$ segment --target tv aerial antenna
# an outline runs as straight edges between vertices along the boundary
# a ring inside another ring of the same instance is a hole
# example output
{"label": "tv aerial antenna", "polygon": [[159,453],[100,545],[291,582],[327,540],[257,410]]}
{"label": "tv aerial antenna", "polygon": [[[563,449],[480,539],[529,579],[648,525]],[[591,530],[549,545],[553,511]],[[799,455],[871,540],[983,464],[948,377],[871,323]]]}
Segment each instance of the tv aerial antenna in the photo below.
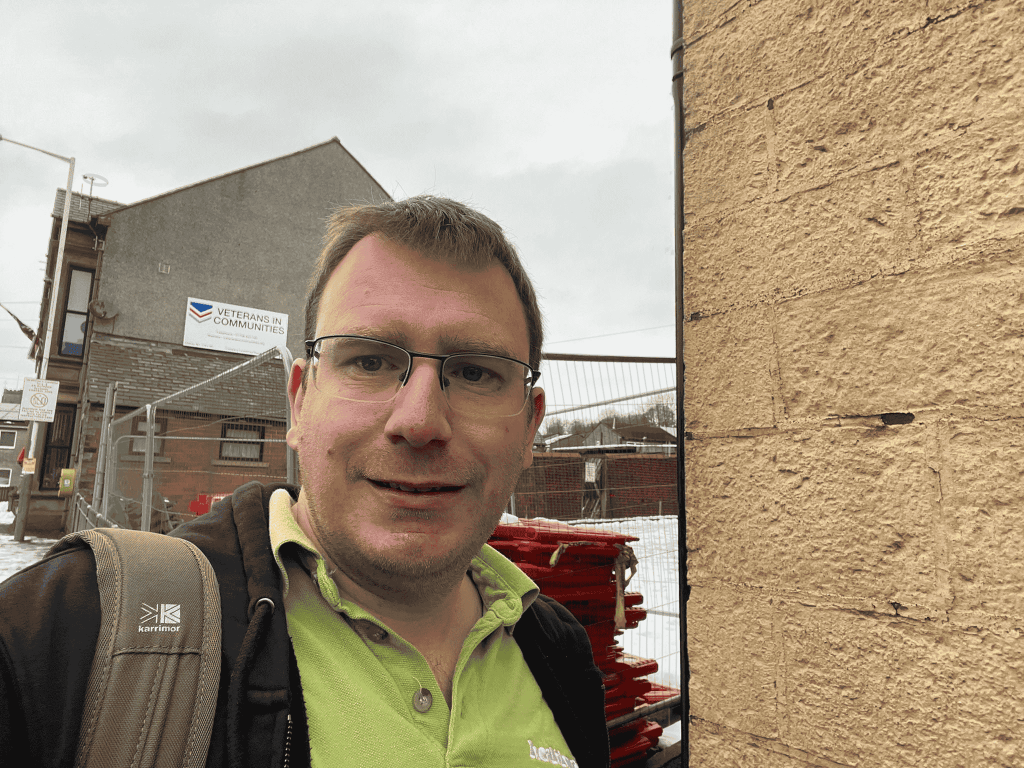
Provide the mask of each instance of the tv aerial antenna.
{"label": "tv aerial antenna", "polygon": [[[93,197],[93,190],[94,186],[102,188],[107,186],[109,183],[107,179],[97,174],[83,174],[82,178],[90,183],[90,190],[89,197]],[[83,187],[84,189],[84,182]]]}

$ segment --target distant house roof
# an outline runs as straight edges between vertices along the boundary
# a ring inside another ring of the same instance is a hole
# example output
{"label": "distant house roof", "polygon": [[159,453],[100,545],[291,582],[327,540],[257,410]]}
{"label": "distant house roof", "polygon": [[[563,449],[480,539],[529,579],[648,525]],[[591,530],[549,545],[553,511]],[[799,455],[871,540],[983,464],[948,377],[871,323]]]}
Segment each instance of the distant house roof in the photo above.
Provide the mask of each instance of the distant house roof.
{"label": "distant house roof", "polygon": [[366,169],[341,143],[336,136],[331,139],[304,149],[264,161],[174,189],[127,205],[117,206],[119,210],[125,210],[157,200],[161,198],[173,195],[183,191],[267,165],[330,145],[335,144],[350,157],[355,164],[372,180],[383,190],[381,186]]}
{"label": "distant house roof", "polygon": [[[91,197],[73,191],[68,220],[88,224],[91,216],[99,216],[121,207],[122,203],[97,197]],[[63,218],[66,191],[58,188],[54,203],[53,216],[58,219]]]}
{"label": "distant house roof", "polygon": [[584,436],[577,434],[556,434],[541,438],[539,436],[534,442],[535,445],[543,446],[547,449],[556,446],[579,446],[583,444]]}
{"label": "distant house roof", "polygon": [[643,424],[639,425],[620,426],[613,430],[625,440],[656,443],[670,443],[676,441],[676,429]]}

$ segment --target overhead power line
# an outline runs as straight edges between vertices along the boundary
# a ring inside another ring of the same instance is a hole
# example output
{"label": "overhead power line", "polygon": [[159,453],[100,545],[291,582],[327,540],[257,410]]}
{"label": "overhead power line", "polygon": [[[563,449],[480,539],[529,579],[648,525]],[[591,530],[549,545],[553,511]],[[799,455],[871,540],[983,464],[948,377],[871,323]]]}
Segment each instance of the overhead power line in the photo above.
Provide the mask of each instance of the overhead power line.
{"label": "overhead power line", "polygon": [[545,342],[546,345],[555,344],[567,343],[585,340],[604,338],[612,336],[619,335],[671,328],[675,328],[674,324],[658,326],[653,327],[616,332],[586,337],[548,342]]}

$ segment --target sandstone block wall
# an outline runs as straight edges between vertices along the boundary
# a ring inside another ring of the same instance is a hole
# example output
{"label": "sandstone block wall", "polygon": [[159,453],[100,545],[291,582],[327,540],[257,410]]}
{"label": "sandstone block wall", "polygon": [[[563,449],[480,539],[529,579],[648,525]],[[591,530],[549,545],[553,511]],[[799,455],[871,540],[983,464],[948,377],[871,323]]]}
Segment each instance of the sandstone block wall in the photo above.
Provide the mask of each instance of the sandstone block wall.
{"label": "sandstone block wall", "polygon": [[1024,766],[1024,4],[1016,0],[688,0],[681,2],[685,45],[685,396],[688,538],[691,761],[692,766],[862,766],[885,767]]}

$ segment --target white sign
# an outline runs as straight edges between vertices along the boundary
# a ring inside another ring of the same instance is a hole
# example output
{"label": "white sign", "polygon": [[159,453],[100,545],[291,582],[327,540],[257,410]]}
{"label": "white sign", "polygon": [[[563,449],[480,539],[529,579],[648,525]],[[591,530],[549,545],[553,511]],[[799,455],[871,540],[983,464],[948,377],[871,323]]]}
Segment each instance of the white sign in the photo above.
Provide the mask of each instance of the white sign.
{"label": "white sign", "polygon": [[22,420],[48,422],[54,422],[59,386],[59,381],[51,380],[25,379],[22,396],[20,416]]}
{"label": "white sign", "polygon": [[186,307],[183,345],[192,347],[245,354],[258,354],[271,347],[285,346],[287,342],[288,315],[269,311],[189,297]]}

